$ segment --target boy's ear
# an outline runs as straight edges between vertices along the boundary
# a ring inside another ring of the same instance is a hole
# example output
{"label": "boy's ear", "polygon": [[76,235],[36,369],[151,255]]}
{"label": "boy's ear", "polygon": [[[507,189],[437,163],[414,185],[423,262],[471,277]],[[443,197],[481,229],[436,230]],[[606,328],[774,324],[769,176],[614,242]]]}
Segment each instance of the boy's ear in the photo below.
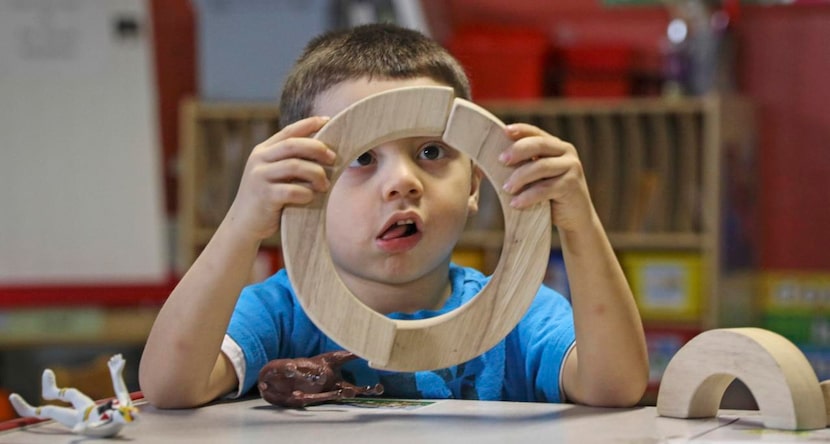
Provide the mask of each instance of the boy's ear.
{"label": "boy's ear", "polygon": [[480,167],[471,161],[472,165],[470,194],[468,200],[468,211],[471,216],[478,212],[481,181],[484,176],[484,174]]}

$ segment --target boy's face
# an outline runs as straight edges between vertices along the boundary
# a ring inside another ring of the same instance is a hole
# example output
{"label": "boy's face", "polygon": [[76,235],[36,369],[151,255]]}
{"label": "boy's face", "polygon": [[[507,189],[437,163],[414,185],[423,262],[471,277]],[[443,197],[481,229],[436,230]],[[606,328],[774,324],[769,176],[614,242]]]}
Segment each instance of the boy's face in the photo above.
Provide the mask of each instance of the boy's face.
{"label": "boy's face", "polygon": [[[470,213],[476,211],[481,173],[474,168],[469,157],[447,146],[436,138],[416,137],[397,140],[380,145],[361,155],[347,166],[331,191],[327,209],[326,231],[333,262],[344,280],[378,282],[395,285],[413,282],[431,274],[441,274],[446,280],[446,265]],[[406,86],[443,86],[428,77],[403,80],[350,80],[336,85],[317,97],[313,111],[315,115],[333,116],[358,100],[375,93]]]}

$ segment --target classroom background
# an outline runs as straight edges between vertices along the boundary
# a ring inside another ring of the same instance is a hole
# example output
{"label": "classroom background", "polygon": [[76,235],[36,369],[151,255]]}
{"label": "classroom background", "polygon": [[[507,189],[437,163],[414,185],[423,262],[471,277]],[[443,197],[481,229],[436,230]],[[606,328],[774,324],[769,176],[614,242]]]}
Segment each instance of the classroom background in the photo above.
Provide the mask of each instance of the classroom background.
{"label": "classroom background", "polygon": [[[652,405],[664,366],[684,342],[702,331],[716,327],[759,326],[783,334],[802,349],[821,380],[830,378],[830,165],[830,115],[825,108],[830,101],[830,51],[830,3],[818,0],[765,1],[533,0],[0,0],[0,420],[14,417],[6,396],[17,391],[26,399],[38,400],[42,368],[54,368],[60,385],[77,387],[96,399],[112,396],[106,361],[115,351],[126,355],[128,386],[138,391],[136,374],[142,346],[158,309],[183,272],[208,240],[233,198],[248,150],[277,130],[277,104],[282,78],[309,38],[325,30],[375,21],[392,21],[424,31],[445,45],[469,71],[475,100],[506,122],[529,121],[574,143],[579,150],[597,210],[624,267],[645,322],[651,365],[650,387],[641,403]],[[471,221],[455,253],[454,260],[491,272],[499,258],[504,222],[491,189],[483,192],[481,213]],[[260,280],[282,266],[278,238],[267,240],[250,279]],[[545,282],[568,296],[563,261],[554,241]],[[736,381],[723,401],[738,407],[752,406],[752,396]]]}

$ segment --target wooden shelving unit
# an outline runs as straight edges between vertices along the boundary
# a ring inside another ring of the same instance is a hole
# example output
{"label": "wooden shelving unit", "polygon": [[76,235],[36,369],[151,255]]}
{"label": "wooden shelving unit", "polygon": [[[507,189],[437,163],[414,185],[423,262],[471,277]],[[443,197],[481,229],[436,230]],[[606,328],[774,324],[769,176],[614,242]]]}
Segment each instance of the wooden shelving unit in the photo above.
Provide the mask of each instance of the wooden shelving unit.
{"label": "wooden shelving unit", "polygon": [[7,310],[3,313],[0,329],[0,352],[16,349],[43,347],[121,346],[128,347],[140,347],[144,344],[158,312],[158,308],[151,306],[104,308],[96,307],[18,308]]}
{"label": "wooden shelving unit", "polygon": [[[601,100],[546,100],[523,102],[506,101],[482,103],[504,121],[532,123],[574,144],[578,149],[597,210],[615,248],[621,256],[634,252],[681,252],[699,255],[701,267],[700,312],[695,318],[675,321],[653,320],[655,326],[669,325],[692,329],[708,329],[724,323],[721,306],[736,304],[734,298],[747,293],[743,287],[752,283],[741,269],[726,273],[722,251],[724,241],[724,207],[729,204],[726,187],[730,174],[727,165],[738,150],[742,156],[752,149],[755,134],[751,104],[740,98],[703,97],[668,100],[654,98]],[[187,267],[208,241],[230,205],[250,149],[277,130],[279,113],[275,105],[215,103],[188,101],[181,108],[180,243],[180,266]],[[502,241],[500,209],[491,192],[483,192],[480,215],[471,220],[458,248],[481,250],[485,255],[485,269],[496,264]],[[277,246],[280,240],[271,238],[265,245]]]}
{"label": "wooden shelving unit", "polygon": [[[193,100],[184,100],[180,110],[180,166],[179,193],[180,205],[178,215],[179,222],[178,245],[179,267],[183,269],[193,262],[201,249],[208,242],[230,206],[235,195],[247,157],[254,146],[266,139],[279,129],[279,112],[275,105],[251,103],[210,103]],[[269,244],[278,245],[278,239],[272,239]]]}

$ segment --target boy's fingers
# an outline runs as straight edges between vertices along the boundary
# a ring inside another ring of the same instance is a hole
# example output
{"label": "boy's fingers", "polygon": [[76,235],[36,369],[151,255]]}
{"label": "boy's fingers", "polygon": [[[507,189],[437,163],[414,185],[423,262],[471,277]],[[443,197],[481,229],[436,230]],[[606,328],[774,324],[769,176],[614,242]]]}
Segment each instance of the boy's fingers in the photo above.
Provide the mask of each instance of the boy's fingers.
{"label": "boy's fingers", "polygon": [[292,184],[303,184],[314,191],[325,192],[330,186],[330,182],[323,168],[319,165],[309,162],[297,159],[290,159],[284,162],[267,164],[262,170],[262,174],[265,180],[271,183]]}
{"label": "boy's fingers", "polygon": [[336,154],[321,142],[309,137],[321,129],[331,118],[316,116],[300,120],[287,126],[254,148],[262,161],[273,162],[293,157],[297,157],[326,164],[333,164]]}
{"label": "boy's fingers", "polygon": [[575,148],[569,143],[560,139],[543,132],[542,135],[526,136],[520,138],[513,144],[500,154],[499,158],[502,163],[508,166],[518,165],[528,161],[533,161],[547,157],[556,157],[564,155],[572,151],[575,153]]}
{"label": "boy's fingers", "polygon": [[507,134],[511,139],[516,140],[520,138],[532,136],[538,136],[547,134],[545,131],[536,126],[524,123],[516,123],[505,126],[505,130]]}
{"label": "boy's fingers", "polygon": [[314,197],[314,193],[306,184],[296,183],[291,184],[284,184],[278,187],[271,187],[269,193],[272,200],[283,202],[284,205],[302,205],[310,203]]}
{"label": "boy's fingers", "polygon": [[323,143],[315,139],[297,137],[283,140],[277,144],[271,145],[262,145],[257,149],[260,153],[260,160],[267,162],[274,162],[294,158],[309,160],[328,165],[333,164],[336,156],[335,152]]}
{"label": "boy's fingers", "polygon": [[555,178],[548,178],[535,183],[533,187],[529,187],[513,197],[509,202],[510,206],[517,209],[523,209],[531,206],[538,202],[550,200],[550,196],[555,185]]}
{"label": "boy's fingers", "polygon": [[264,144],[271,144],[292,137],[309,137],[322,128],[330,119],[330,117],[324,116],[313,116],[291,123],[281,130],[274,134],[265,141]]}
{"label": "boy's fingers", "polygon": [[529,161],[534,161],[540,158],[552,156],[561,154],[561,150],[556,149],[553,145],[558,142],[558,138],[553,140],[545,137],[537,136],[528,136],[520,139],[507,148],[500,154],[499,159],[505,166],[517,166]]}
{"label": "boy's fingers", "polygon": [[526,190],[529,185],[545,180],[553,179],[567,173],[571,166],[565,158],[557,157],[547,157],[530,162],[526,162],[515,170],[504,184],[502,189],[511,194],[519,194]]}

